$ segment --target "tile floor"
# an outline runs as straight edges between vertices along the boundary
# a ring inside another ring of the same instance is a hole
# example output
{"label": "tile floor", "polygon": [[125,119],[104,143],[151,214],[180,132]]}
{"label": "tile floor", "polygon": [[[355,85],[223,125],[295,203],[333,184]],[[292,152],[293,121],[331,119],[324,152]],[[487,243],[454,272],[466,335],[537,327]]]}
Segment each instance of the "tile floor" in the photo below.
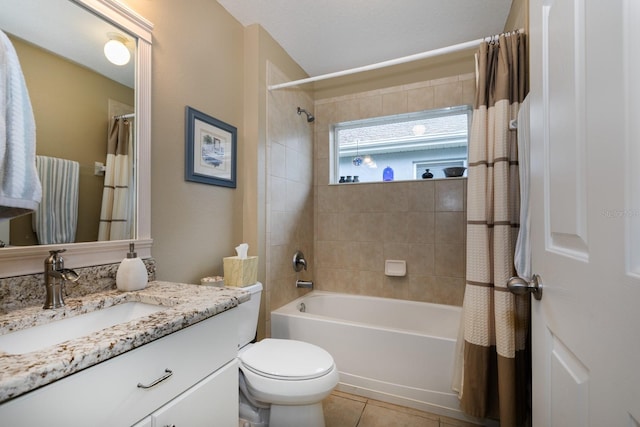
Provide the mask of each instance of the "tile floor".
{"label": "tile floor", "polygon": [[466,422],[379,401],[358,396],[338,391],[334,391],[330,396],[323,401],[326,427],[479,427],[475,424]]}

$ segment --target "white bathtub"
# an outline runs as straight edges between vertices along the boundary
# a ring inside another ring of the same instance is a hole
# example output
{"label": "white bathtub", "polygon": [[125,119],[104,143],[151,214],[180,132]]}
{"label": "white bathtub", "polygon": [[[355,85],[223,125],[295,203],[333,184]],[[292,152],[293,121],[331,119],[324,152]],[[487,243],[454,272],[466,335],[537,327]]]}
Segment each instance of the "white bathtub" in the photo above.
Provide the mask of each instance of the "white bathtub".
{"label": "white bathtub", "polygon": [[461,313],[461,307],[383,298],[316,291],[312,292],[276,310],[271,312],[271,335],[275,338],[297,339],[315,344],[327,350],[333,357],[340,373],[339,390],[363,396],[469,421],[480,421],[466,416],[460,411],[457,396],[451,389],[455,348]]}

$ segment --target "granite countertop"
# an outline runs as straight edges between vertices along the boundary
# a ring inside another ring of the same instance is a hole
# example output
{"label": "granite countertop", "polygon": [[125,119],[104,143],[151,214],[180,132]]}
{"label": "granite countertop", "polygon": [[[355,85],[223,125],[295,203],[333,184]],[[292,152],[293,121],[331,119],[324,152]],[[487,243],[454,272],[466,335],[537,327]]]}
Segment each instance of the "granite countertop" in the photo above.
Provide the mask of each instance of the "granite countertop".
{"label": "granite countertop", "polygon": [[10,354],[0,351],[0,403],[99,363],[232,308],[250,299],[250,294],[240,288],[218,287],[153,281],[144,290],[128,292],[115,290],[91,294],[78,298],[65,299],[66,307],[46,310],[40,306],[24,308],[0,315],[0,335],[104,308],[124,302],[141,302],[164,306],[168,308],[134,320],[101,330],[88,336],[71,340],[36,351],[20,354]]}

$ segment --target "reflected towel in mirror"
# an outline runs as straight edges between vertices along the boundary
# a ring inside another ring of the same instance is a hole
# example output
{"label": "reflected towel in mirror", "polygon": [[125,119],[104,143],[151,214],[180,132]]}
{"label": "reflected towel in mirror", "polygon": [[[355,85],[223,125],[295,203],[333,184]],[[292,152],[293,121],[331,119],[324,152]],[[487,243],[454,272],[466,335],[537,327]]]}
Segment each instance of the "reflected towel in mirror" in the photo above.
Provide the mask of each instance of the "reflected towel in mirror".
{"label": "reflected towel in mirror", "polygon": [[33,217],[33,228],[37,235],[39,244],[57,244],[74,242],[77,227],[78,205],[79,163],[74,161],[44,156],[36,156],[36,165],[42,186],[42,200]]}
{"label": "reflected towel in mirror", "polygon": [[31,212],[37,208],[41,198],[41,188],[36,171],[35,162],[36,143],[35,136],[35,121],[26,85],[16,52],[7,35],[0,30],[0,90],[0,219],[10,218]]}

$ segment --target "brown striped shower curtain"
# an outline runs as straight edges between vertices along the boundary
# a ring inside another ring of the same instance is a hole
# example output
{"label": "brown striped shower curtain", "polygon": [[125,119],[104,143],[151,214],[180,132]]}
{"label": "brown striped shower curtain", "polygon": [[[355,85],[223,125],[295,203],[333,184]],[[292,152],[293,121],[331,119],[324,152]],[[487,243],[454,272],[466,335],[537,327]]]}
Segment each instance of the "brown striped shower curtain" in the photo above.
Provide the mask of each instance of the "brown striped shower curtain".
{"label": "brown striped shower curtain", "polygon": [[477,417],[499,418],[501,426],[518,426],[527,424],[530,404],[530,372],[529,323],[530,319],[529,296],[515,296],[507,290],[507,280],[515,275],[514,252],[519,226],[519,190],[517,132],[510,129],[510,121],[516,119],[519,107],[528,91],[528,67],[525,34],[516,33],[499,36],[497,40],[482,43],[476,56],[477,74],[477,89],[468,154],[466,287],[463,306],[463,363],[459,392],[462,411]]}
{"label": "brown striped shower curtain", "polygon": [[107,149],[107,154],[98,240],[121,240],[133,238],[132,229],[133,208],[132,197],[132,181],[133,175],[131,157],[131,122],[127,119],[113,117],[110,122]]}

